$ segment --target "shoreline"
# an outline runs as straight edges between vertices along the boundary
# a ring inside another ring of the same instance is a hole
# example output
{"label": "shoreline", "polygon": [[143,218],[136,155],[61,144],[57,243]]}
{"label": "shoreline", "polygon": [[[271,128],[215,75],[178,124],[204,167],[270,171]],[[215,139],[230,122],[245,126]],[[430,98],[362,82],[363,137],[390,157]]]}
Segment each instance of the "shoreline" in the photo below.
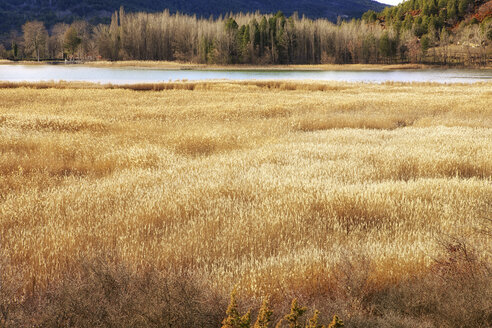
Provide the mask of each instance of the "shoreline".
{"label": "shoreline", "polygon": [[[118,61],[114,62],[106,61],[88,61],[90,62],[70,63],[66,64],[86,67],[103,68],[129,68],[150,69],[173,70],[192,70],[223,71],[227,70],[236,71],[367,71],[402,70],[452,69],[463,69],[492,70],[491,66],[482,67],[470,66],[460,66],[417,64],[327,64],[305,65],[216,65],[161,61]],[[0,65],[64,65],[64,62],[30,61],[20,61],[0,60]]]}
{"label": "shoreline", "polygon": [[112,90],[118,89],[123,90],[146,91],[183,90],[189,90],[189,91],[219,88],[224,86],[247,87],[255,87],[261,89],[273,89],[286,91],[305,90],[318,91],[335,90],[358,87],[379,86],[383,85],[400,88],[415,87],[425,87],[436,86],[450,88],[461,86],[482,85],[492,86],[492,81],[488,81],[469,83],[451,83],[445,84],[437,82],[395,82],[389,81],[381,83],[350,82],[340,81],[293,80],[253,80],[249,81],[239,80],[208,80],[206,81],[180,81],[149,83],[135,83],[121,84],[73,81],[49,81],[27,82],[14,82],[0,81],[0,90],[25,88],[30,89],[56,89],[81,90],[85,89]]}

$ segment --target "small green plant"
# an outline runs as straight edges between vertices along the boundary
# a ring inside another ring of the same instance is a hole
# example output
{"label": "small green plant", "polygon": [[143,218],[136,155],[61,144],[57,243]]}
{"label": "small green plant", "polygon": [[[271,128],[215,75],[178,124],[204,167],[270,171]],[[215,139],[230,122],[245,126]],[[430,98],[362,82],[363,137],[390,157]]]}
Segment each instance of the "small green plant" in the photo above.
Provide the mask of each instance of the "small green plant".
{"label": "small green plant", "polygon": [[313,316],[309,321],[307,326],[305,327],[308,328],[325,328],[325,326],[318,323],[319,318],[319,314],[320,314],[318,310],[315,310]]}
{"label": "small green plant", "polygon": [[237,292],[235,287],[231,293],[231,295],[230,302],[226,311],[227,317],[223,320],[222,324],[222,328],[238,328],[241,320],[238,309],[237,301],[236,300],[236,296]]}
{"label": "small green plant", "polygon": [[319,312],[318,310],[314,310],[314,314],[313,315],[306,326],[306,328],[325,328],[325,326],[324,325],[320,325],[318,321],[319,319]]}
{"label": "small green plant", "polygon": [[249,311],[240,318],[240,324],[239,322],[240,328],[250,328],[251,326],[251,310],[247,310]]}
{"label": "small green plant", "polygon": [[[304,315],[308,308],[299,306],[297,299],[295,298],[292,300],[290,312],[277,322],[274,328],[280,328],[285,327],[283,322],[287,322],[289,328],[337,328],[344,327],[343,321],[341,321],[336,314],[328,327],[327,327],[319,323],[319,317],[320,313],[318,310],[314,310],[313,316],[306,322],[304,319],[302,323],[300,318]],[[236,297],[237,293],[236,287],[231,293],[230,302],[226,311],[227,316],[222,322],[222,328],[251,328],[251,310],[241,316],[239,311]],[[259,310],[257,319],[252,328],[270,328],[272,320],[273,311],[270,309],[269,298],[265,297]]]}
{"label": "small green plant", "polygon": [[342,320],[341,321],[337,315],[334,315],[332,321],[328,326],[328,328],[340,328],[344,327],[344,324]]}
{"label": "small green plant", "polygon": [[237,291],[235,287],[231,293],[231,297],[229,305],[226,311],[227,316],[222,322],[222,328],[250,328],[251,324],[251,310],[242,316],[240,315],[236,298]]}
{"label": "small green plant", "polygon": [[300,317],[306,312],[307,308],[305,307],[301,307],[299,306],[296,298],[294,298],[291,305],[291,311],[287,316],[286,314],[285,319],[289,324],[289,328],[302,328],[302,326],[299,321]]}
{"label": "small green plant", "polygon": [[271,317],[273,313],[273,312],[269,307],[269,301],[267,297],[265,297],[260,308],[258,316],[253,328],[268,328],[270,327]]}

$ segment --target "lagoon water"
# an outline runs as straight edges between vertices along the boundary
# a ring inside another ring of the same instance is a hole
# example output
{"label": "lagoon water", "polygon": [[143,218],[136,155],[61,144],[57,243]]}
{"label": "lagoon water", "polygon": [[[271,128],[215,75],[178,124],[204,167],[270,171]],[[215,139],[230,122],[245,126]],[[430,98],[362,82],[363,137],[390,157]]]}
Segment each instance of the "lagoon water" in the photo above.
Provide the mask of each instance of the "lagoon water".
{"label": "lagoon water", "polygon": [[79,81],[101,83],[123,84],[140,83],[152,83],[183,80],[195,81],[204,80],[308,80],[335,81],[360,82],[374,82],[379,83],[387,81],[406,82],[471,83],[485,81],[492,81],[492,70],[456,69],[392,70],[375,70],[365,71],[345,70],[339,71],[293,70],[180,70],[137,68],[98,68],[74,65],[0,65],[0,81],[22,82],[55,81]]}

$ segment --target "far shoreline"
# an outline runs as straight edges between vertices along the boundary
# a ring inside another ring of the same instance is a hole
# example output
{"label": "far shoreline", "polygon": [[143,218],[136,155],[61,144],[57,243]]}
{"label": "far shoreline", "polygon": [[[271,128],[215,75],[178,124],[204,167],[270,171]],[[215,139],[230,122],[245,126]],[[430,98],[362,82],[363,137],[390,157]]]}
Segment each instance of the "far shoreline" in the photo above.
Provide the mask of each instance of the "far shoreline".
{"label": "far shoreline", "polygon": [[[217,65],[162,61],[83,61],[79,62],[67,62],[66,65],[74,65],[87,67],[104,68],[128,68],[151,69],[174,70],[224,70],[247,71],[350,71],[370,71],[393,70],[415,70],[438,69],[468,69],[487,70],[492,69],[492,66],[463,66],[441,65],[415,64],[327,64],[305,65],[240,65],[236,64],[230,65]],[[22,61],[0,60],[0,65],[65,65],[64,61]]]}

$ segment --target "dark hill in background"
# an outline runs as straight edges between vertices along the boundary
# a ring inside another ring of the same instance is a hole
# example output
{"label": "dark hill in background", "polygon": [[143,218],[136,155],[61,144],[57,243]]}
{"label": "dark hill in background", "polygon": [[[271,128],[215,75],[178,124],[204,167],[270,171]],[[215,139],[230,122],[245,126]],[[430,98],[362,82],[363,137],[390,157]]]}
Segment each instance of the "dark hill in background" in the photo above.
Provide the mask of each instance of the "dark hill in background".
{"label": "dark hill in background", "polygon": [[338,16],[345,18],[359,17],[368,10],[381,11],[386,6],[375,1],[369,0],[286,0],[282,1],[274,0],[191,0],[108,0],[104,1],[98,0],[0,0],[0,34],[4,34],[13,29],[20,30],[20,26],[28,20],[41,20],[49,27],[58,22],[71,22],[78,19],[85,19],[94,24],[101,22],[107,23],[112,12],[123,6],[126,11],[139,11],[154,12],[169,9],[172,13],[178,11],[183,13],[206,17],[212,15],[216,16],[229,13],[248,12],[274,13],[281,10],[288,16],[297,11],[301,15],[305,15],[311,18],[327,18],[335,22]]}

